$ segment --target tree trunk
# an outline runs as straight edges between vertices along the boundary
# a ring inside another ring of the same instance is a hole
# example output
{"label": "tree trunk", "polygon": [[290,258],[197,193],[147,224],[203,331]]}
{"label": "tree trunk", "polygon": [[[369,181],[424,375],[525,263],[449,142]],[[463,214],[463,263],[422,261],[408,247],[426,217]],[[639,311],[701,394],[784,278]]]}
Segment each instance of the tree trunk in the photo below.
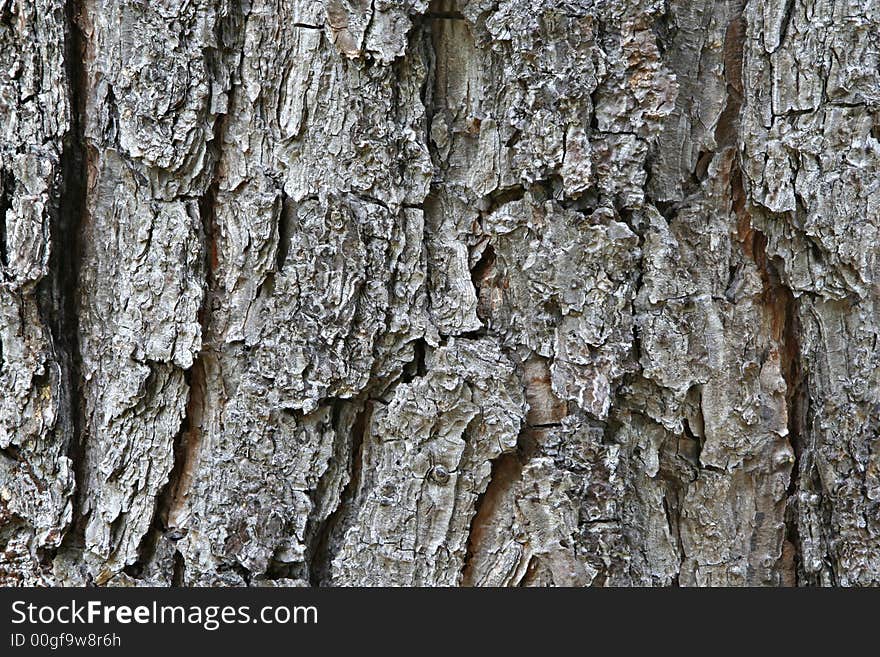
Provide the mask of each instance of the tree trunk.
{"label": "tree trunk", "polygon": [[0,0],[0,439],[0,583],[64,585],[870,585],[880,583],[880,64],[880,11],[871,3],[848,0],[67,0]]}

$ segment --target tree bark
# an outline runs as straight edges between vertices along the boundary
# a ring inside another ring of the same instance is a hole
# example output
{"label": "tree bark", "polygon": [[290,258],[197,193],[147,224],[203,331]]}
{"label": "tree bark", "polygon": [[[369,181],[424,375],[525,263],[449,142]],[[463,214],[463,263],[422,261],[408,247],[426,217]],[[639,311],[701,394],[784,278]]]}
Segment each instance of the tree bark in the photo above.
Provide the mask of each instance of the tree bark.
{"label": "tree bark", "polygon": [[9,585],[447,585],[536,586],[874,585],[880,583],[880,102],[880,11],[871,3],[842,0],[0,0],[0,582]]}

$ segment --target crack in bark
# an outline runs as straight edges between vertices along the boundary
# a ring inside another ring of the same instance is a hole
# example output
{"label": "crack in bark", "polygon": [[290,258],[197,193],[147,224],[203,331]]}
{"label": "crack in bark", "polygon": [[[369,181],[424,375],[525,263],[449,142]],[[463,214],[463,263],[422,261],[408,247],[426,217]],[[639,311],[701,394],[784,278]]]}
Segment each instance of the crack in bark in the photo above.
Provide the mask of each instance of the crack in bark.
{"label": "crack in bark", "polygon": [[[173,441],[174,461],[168,480],[156,498],[153,520],[139,547],[137,566],[144,565],[153,558],[161,535],[167,535],[175,540],[185,535],[185,529],[178,526],[187,495],[192,485],[202,441],[202,429],[207,393],[208,359],[213,358],[210,345],[211,335],[211,313],[216,285],[215,274],[219,263],[217,249],[216,213],[217,197],[222,172],[221,164],[228,111],[215,115],[213,136],[207,144],[212,153],[213,171],[204,193],[198,200],[199,216],[201,220],[205,250],[203,255],[204,277],[204,294],[198,314],[202,337],[202,346],[185,375],[188,391],[187,403],[178,434]],[[224,43],[224,23],[218,22],[216,26],[218,48],[232,48],[239,46],[238,72],[243,58],[243,45]],[[175,550],[172,583],[179,579],[182,586],[185,569],[184,556]],[[228,91],[227,107],[232,107],[238,82],[233,76]],[[242,35],[247,21],[247,15],[242,13]]]}
{"label": "crack in bark", "polygon": [[565,405],[551,390],[548,361],[534,353],[522,363],[523,371],[522,387],[529,409],[519,433],[515,450],[501,454],[492,461],[492,469],[489,481],[485,489],[476,500],[468,534],[460,584],[464,586],[477,586],[474,562],[487,530],[493,526],[506,492],[521,481],[523,470],[528,463],[539,454],[541,448],[536,433],[560,425],[561,420],[567,412]]}
{"label": "crack in bark", "polygon": [[[341,493],[338,506],[329,514],[319,527],[309,530],[307,534],[314,537],[308,560],[308,578],[312,586],[331,586],[331,567],[338,545],[348,526],[350,518],[355,511],[353,504],[357,498],[363,465],[363,449],[373,411],[372,400],[366,399],[362,404],[355,417],[350,434],[350,448],[349,479]],[[344,402],[336,402],[334,409],[334,428],[338,426],[339,404]]]}
{"label": "crack in bark", "polygon": [[780,24],[778,41],[777,46],[771,53],[776,51],[786,39],[792,16],[794,10],[795,0],[785,0],[785,5]]}
{"label": "crack in bark", "polygon": [[465,554],[460,583],[461,586],[471,587],[478,584],[475,580],[474,561],[482,543],[485,532],[493,526],[496,512],[500,507],[506,491],[517,484],[521,477],[524,465],[518,444],[517,450],[502,454],[492,461],[492,471],[486,489],[476,500],[467,539]]}
{"label": "crack in bark", "polygon": [[0,169],[0,264],[4,268],[8,266],[7,242],[6,213],[11,207],[13,195],[12,190],[15,184],[15,178],[11,171],[4,169]]}
{"label": "crack in bark", "polygon": [[280,204],[277,224],[278,230],[278,240],[276,254],[276,269],[275,273],[280,273],[283,269],[288,257],[292,235],[293,213],[293,201],[287,195],[282,188],[279,201]]}
{"label": "crack in bark", "polygon": [[[739,235],[746,254],[754,260],[762,280],[763,290],[760,302],[769,315],[772,337],[777,346],[781,373],[786,385],[785,396],[788,434],[787,439],[794,453],[787,496],[796,504],[799,486],[798,477],[800,471],[804,424],[808,405],[807,389],[800,357],[798,306],[791,290],[783,284],[777,267],[767,253],[767,237],[751,224],[751,216],[745,206],[745,195],[738,163],[731,176],[735,209],[737,213]],[[796,573],[801,559],[796,523],[786,511],[786,537],[794,546],[793,560]]]}
{"label": "crack in bark", "polygon": [[[721,146],[735,148],[731,162],[730,185],[732,209],[737,220],[737,235],[746,256],[754,262],[762,281],[763,292],[759,301],[770,319],[771,337],[777,346],[781,373],[786,385],[785,397],[788,428],[788,441],[795,455],[790,476],[788,492],[789,500],[797,500],[797,476],[799,472],[806,386],[800,361],[799,324],[797,303],[792,292],[783,282],[780,270],[767,252],[768,237],[754,226],[745,188],[741,158],[742,140],[740,122],[743,100],[742,72],[746,22],[743,15],[744,1],[738,5],[738,13],[728,26],[724,47],[724,66],[727,85],[727,103],[716,127],[716,142]],[[793,554],[788,555],[783,547],[782,561],[791,556],[795,575],[800,558],[796,524],[790,517],[791,513],[787,509],[785,538],[794,546]]]}
{"label": "crack in bark", "polygon": [[61,421],[65,423],[64,431],[68,457],[74,473],[75,487],[72,497],[72,521],[61,543],[83,543],[84,517],[77,511],[83,506],[80,496],[86,476],[84,458],[83,416],[85,404],[81,388],[82,377],[79,332],[79,278],[82,249],[81,229],[87,218],[88,183],[93,169],[89,150],[85,141],[85,121],[87,86],[87,46],[81,23],[87,19],[83,0],[68,0],[65,5],[65,57],[70,113],[70,127],[62,142],[61,175],[57,205],[52,212],[49,268],[50,274],[43,294],[44,304],[53,311],[49,313],[53,347],[61,363],[62,383]]}
{"label": "crack in bark", "polygon": [[419,338],[413,342],[413,360],[404,365],[402,374],[398,382],[391,386],[392,389],[401,383],[405,384],[409,384],[417,377],[423,377],[427,373],[426,360],[428,345],[425,338]]}
{"label": "crack in bark", "polygon": [[178,551],[175,551],[173,562],[173,568],[171,578],[171,587],[180,587],[184,586],[185,578],[185,561],[182,554]]}

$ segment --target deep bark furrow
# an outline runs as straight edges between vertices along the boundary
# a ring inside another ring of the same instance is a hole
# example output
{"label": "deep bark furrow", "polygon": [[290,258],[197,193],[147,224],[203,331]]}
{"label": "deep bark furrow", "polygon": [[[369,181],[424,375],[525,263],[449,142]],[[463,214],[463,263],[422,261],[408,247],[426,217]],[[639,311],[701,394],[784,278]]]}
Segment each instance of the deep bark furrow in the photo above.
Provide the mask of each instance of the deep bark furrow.
{"label": "deep bark furrow", "polygon": [[79,275],[82,257],[81,251],[82,227],[87,210],[86,203],[88,172],[90,168],[83,130],[86,87],[87,81],[83,63],[86,55],[82,32],[79,22],[82,3],[78,0],[68,0],[65,4],[66,29],[65,52],[71,116],[69,132],[64,138],[61,165],[62,176],[59,196],[58,219],[51,242],[62,247],[55,256],[54,285],[56,289],[52,306],[58,315],[56,335],[65,354],[68,402],[65,414],[71,430],[68,453],[75,475],[76,486],[72,508],[73,525],[65,538],[68,542],[72,539],[82,544],[82,528],[76,524],[79,517],[79,490],[85,478],[83,453],[82,416],[84,405],[81,388],[82,373],[81,368],[79,307],[77,302]]}

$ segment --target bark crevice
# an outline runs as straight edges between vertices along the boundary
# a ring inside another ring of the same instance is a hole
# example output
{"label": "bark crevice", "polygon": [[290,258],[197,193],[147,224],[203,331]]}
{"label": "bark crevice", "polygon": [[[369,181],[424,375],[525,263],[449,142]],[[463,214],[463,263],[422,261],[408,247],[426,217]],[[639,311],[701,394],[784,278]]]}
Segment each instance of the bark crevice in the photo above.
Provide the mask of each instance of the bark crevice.
{"label": "bark crevice", "polygon": [[[724,50],[725,78],[727,82],[727,102],[716,130],[716,140],[720,146],[736,145],[730,175],[730,188],[732,208],[737,221],[737,235],[745,253],[755,264],[761,279],[763,292],[759,301],[769,316],[770,336],[777,346],[780,372],[785,383],[785,400],[787,423],[787,440],[794,454],[787,494],[784,543],[780,559],[784,577],[792,577],[796,586],[798,568],[800,561],[800,542],[797,535],[797,524],[793,517],[792,508],[797,499],[803,424],[806,413],[807,387],[802,368],[799,335],[801,329],[798,314],[798,304],[791,289],[783,282],[781,263],[776,263],[768,253],[768,237],[755,227],[745,185],[745,176],[742,165],[743,136],[741,130],[743,103],[743,64],[746,28],[744,13],[745,1],[738,5],[738,14],[727,28]],[[791,3],[787,4],[786,14],[791,12]],[[788,26],[785,18],[783,30]]]}
{"label": "bark crevice", "polygon": [[48,320],[55,350],[61,365],[62,422],[67,455],[74,471],[75,488],[72,498],[72,525],[65,534],[62,544],[83,544],[80,508],[83,503],[81,495],[87,475],[85,471],[83,420],[85,404],[81,384],[82,379],[80,341],[80,295],[79,280],[82,257],[82,228],[87,218],[87,195],[92,165],[85,137],[85,114],[88,89],[86,40],[80,24],[85,8],[83,0],[68,0],[65,4],[65,42],[64,46],[70,117],[69,129],[62,142],[58,202],[52,213],[50,244],[49,276],[42,281],[43,316]]}
{"label": "bark crevice", "polygon": [[[367,440],[374,401],[368,399],[362,402],[353,422],[349,439],[350,449],[350,460],[348,464],[348,480],[341,493],[338,505],[319,526],[306,532],[313,537],[308,564],[308,578],[312,586],[332,586],[331,573],[332,563],[351,518],[356,511],[355,506],[361,482],[364,454],[364,444]],[[338,426],[338,413],[337,420],[333,426]]]}

